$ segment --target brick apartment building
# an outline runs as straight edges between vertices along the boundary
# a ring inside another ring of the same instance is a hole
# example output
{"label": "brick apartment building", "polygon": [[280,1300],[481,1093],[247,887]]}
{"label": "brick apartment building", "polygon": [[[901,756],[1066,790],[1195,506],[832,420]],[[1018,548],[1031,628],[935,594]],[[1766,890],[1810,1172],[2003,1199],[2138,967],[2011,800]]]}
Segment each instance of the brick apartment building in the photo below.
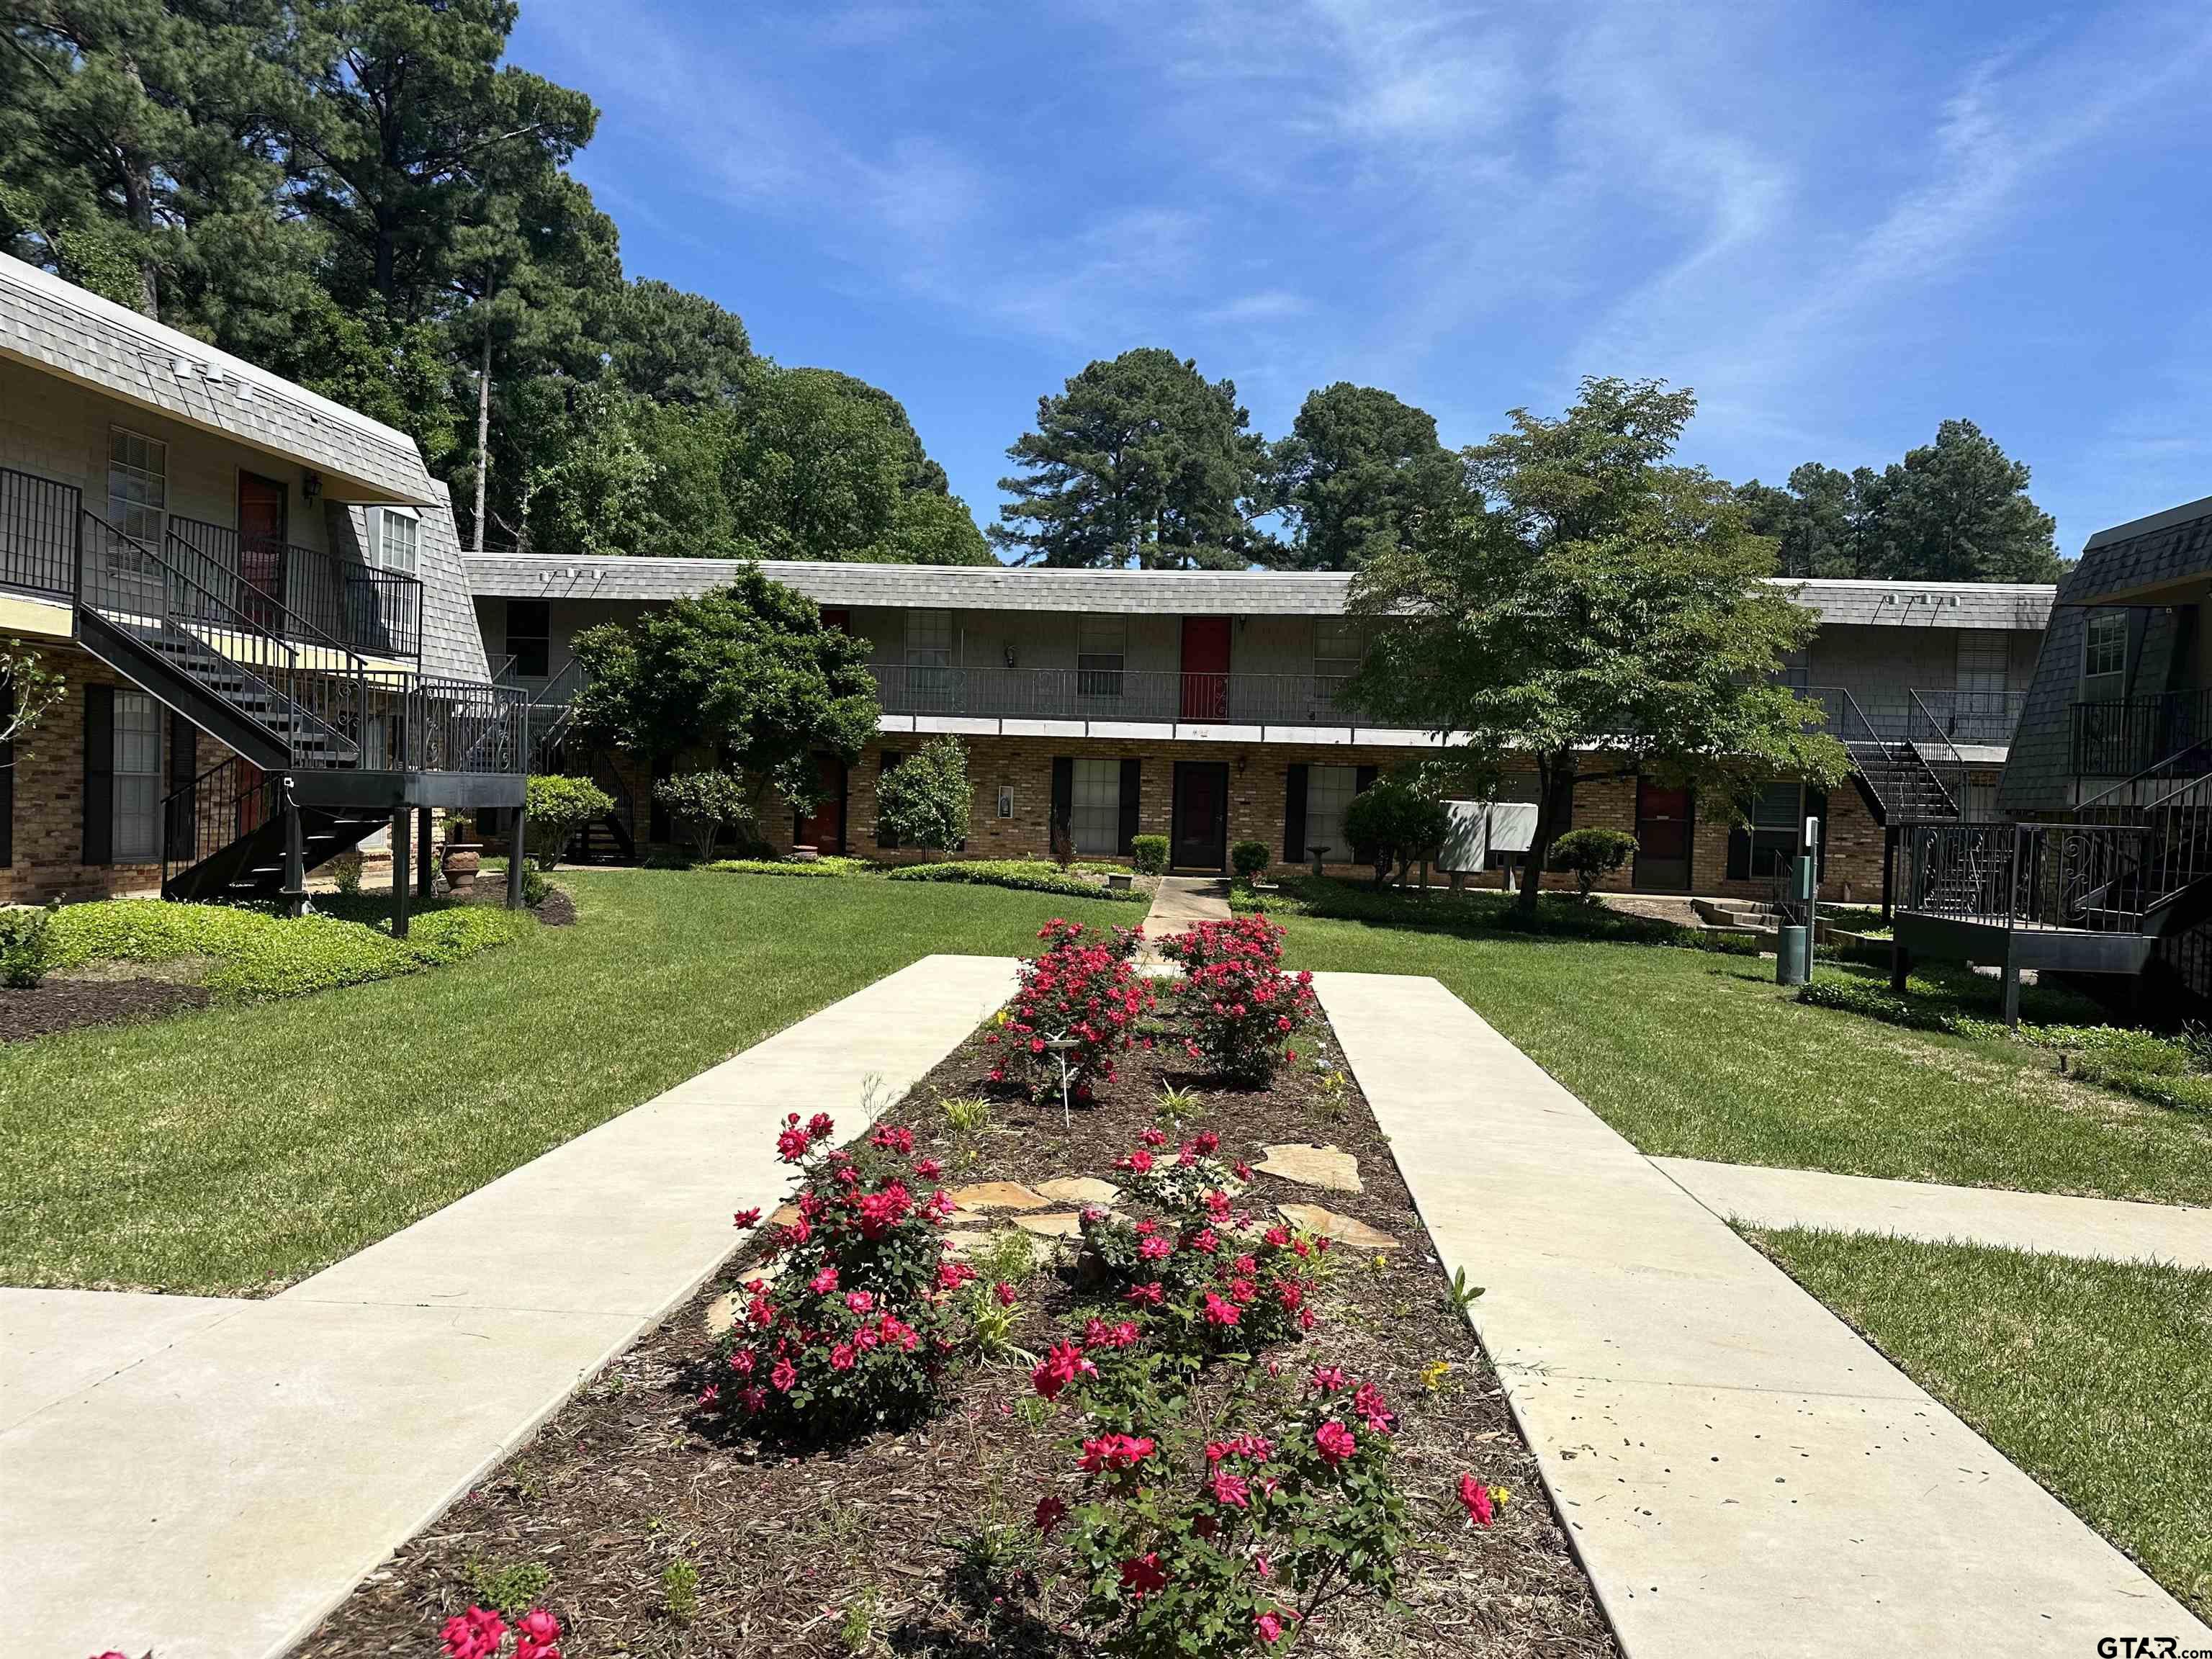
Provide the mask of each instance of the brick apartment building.
{"label": "brick apartment building", "polygon": [[[833,623],[867,640],[884,710],[878,735],[852,767],[824,757],[825,807],[806,822],[784,812],[760,828],[769,842],[891,859],[916,857],[877,832],[876,786],[886,767],[939,732],[963,738],[975,784],[967,856],[1039,856],[1051,851],[1054,823],[1066,822],[1083,857],[1121,857],[1135,834],[1167,836],[1176,868],[1220,870],[1235,841],[1261,840],[1283,861],[1355,871],[1342,825],[1345,805],[1379,774],[1437,746],[1434,733],[1365,724],[1339,695],[1364,648],[1341,573],[1100,571],[771,562],[763,571],[811,598]],[[1987,816],[2052,599],[2051,586],[1824,581],[1791,584],[1822,626],[1788,677],[1822,702],[1859,765],[1853,786],[1826,797],[1778,778],[1748,805],[1750,819],[1640,778],[1607,755],[1590,756],[1574,799],[1574,821],[1633,832],[1642,851],[1611,884],[1653,892],[1765,893],[1808,812],[1826,822],[1824,896],[1879,900],[1888,823],[1930,810]],[[538,726],[556,725],[578,681],[568,644],[579,630],[729,581],[738,567],[707,560],[564,559],[490,555],[464,557],[489,655],[536,701]],[[568,760],[595,769],[619,801],[606,846],[626,854],[671,835],[652,810],[647,771],[635,757],[600,753]],[[1533,799],[1533,771],[1503,785],[1501,799]]]}

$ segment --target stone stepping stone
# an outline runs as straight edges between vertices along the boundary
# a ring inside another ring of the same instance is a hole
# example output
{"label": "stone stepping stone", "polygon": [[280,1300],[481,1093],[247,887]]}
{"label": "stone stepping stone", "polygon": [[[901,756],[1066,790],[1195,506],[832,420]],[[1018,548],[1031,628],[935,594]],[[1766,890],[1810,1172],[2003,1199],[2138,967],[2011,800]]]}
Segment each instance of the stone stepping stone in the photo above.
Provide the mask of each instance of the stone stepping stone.
{"label": "stone stepping stone", "polygon": [[951,1190],[948,1195],[957,1208],[972,1211],[1000,1209],[1019,1211],[1046,1209],[1051,1201],[1020,1183],[1000,1181],[973,1184]]}
{"label": "stone stepping stone", "polygon": [[1038,1183],[1036,1191],[1052,1201],[1064,1204],[1113,1206],[1121,1195],[1121,1189],[1112,1183],[1092,1177],[1062,1177]]}
{"label": "stone stepping stone", "polygon": [[1313,1233],[1324,1235],[1339,1243],[1363,1250],[1381,1250],[1400,1248],[1401,1241],[1352,1218],[1342,1216],[1317,1205],[1286,1204],[1277,1206],[1280,1214],[1293,1225]]}
{"label": "stone stepping stone", "polygon": [[1015,1225],[1039,1237],[1074,1238],[1080,1237],[1080,1218],[1078,1212],[1056,1212],[1039,1215],[1025,1214],[1015,1217]]}
{"label": "stone stepping stone", "polygon": [[1050,1246],[1046,1241],[1026,1233],[1009,1233],[1002,1231],[960,1231],[946,1233],[941,1236],[948,1255],[958,1259],[963,1259],[986,1249],[997,1249],[1007,1237],[1018,1237],[1030,1247],[1031,1264],[1035,1264],[1038,1253],[1049,1250]]}
{"label": "stone stepping stone", "polygon": [[1332,1145],[1296,1143],[1265,1146],[1266,1158],[1254,1166],[1258,1171],[1305,1186],[1358,1194],[1364,1191],[1355,1157]]}

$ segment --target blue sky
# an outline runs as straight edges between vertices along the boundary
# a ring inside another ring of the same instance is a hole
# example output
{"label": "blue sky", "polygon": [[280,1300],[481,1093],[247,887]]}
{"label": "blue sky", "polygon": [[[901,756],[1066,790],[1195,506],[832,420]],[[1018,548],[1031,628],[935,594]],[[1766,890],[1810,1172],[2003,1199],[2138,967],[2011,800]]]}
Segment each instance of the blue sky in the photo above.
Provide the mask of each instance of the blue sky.
{"label": "blue sky", "polygon": [[854,374],[895,392],[981,521],[995,514],[1005,447],[1030,422],[1036,398],[1094,357],[1162,344],[1235,381],[1261,430],[1284,431],[1308,389],[1340,379],[1384,386],[1434,412],[1447,443],[1479,441],[1516,404],[1557,410],[1584,373],[1664,376],[1701,396],[1685,454],[1729,478],[1778,481],[1799,460],[1882,464],[1963,415],[2028,463],[2069,557],[2093,529],[2212,493],[2212,6],[1726,0],[1496,4],[1291,0],[861,5],[525,0],[512,59],[591,94],[605,114],[576,170],[620,225],[627,269],[707,293],[743,315],[761,351]]}

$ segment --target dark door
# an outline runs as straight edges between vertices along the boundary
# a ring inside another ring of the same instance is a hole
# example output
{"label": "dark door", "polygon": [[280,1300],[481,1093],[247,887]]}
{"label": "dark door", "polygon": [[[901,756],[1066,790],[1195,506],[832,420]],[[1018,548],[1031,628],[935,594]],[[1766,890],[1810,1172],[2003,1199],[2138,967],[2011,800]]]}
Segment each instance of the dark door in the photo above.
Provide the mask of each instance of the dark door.
{"label": "dark door", "polygon": [[1178,762],[1175,764],[1171,860],[1176,866],[1218,871],[1225,868],[1227,855],[1226,837],[1230,777],[1226,763]]}
{"label": "dark door", "polygon": [[822,854],[842,855],[845,852],[846,769],[842,761],[834,755],[818,756],[820,799],[814,815],[794,818],[794,846],[811,846]]}
{"label": "dark door", "polygon": [[[249,587],[283,607],[286,603],[287,490],[283,483],[242,471],[239,479],[238,522],[240,539],[240,576]],[[248,598],[249,610],[265,611],[270,608]],[[253,619],[264,624],[275,619],[272,616],[256,615]]]}
{"label": "dark door", "polygon": [[1181,652],[1181,719],[1187,720],[1218,720],[1227,718],[1231,641],[1230,618],[1194,617],[1183,618]]}
{"label": "dark door", "polygon": [[1638,891],[1684,892],[1691,889],[1694,809],[1693,797],[1689,788],[1662,788],[1647,777],[1638,780],[1636,839],[1638,842],[1632,884]]}

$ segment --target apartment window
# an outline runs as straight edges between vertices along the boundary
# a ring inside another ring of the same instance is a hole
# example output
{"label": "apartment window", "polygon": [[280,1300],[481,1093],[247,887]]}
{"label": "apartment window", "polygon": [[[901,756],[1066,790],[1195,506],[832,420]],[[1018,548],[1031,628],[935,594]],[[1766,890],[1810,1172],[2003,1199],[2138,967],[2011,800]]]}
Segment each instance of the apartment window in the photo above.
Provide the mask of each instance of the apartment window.
{"label": "apartment window", "polygon": [[1763,784],[1751,804],[1749,877],[1753,878],[1767,878],[1789,869],[1799,849],[1806,807],[1805,790],[1800,782],[1790,781]]}
{"label": "apartment window", "polygon": [[1127,635],[1126,619],[1119,617],[1084,617],[1079,623],[1078,655],[1078,692],[1082,696],[1117,698],[1122,696]]}
{"label": "apartment window", "polygon": [[1313,672],[1323,691],[1331,693],[1358,670],[1363,654],[1363,643],[1358,623],[1350,618],[1328,617],[1316,619]]}
{"label": "apartment window", "polygon": [[118,864],[150,864],[160,860],[159,811],[161,792],[160,707],[149,694],[117,690],[112,702],[112,861]]}
{"label": "apartment window", "polygon": [[121,428],[112,428],[107,491],[107,517],[115,528],[148,548],[159,549],[164,537],[167,489],[167,443]]}
{"label": "apartment window", "polygon": [[1309,856],[1316,847],[1328,849],[1325,856],[1331,862],[1346,862],[1352,859],[1352,843],[1345,827],[1345,812],[1357,793],[1358,770],[1356,767],[1315,765],[1308,772],[1305,845]]}
{"label": "apartment window", "polygon": [[384,570],[412,577],[417,574],[420,521],[414,514],[387,507],[378,513],[376,563]]}
{"label": "apartment window", "polygon": [[2085,630],[2083,675],[2086,681],[2106,681],[2108,695],[2117,695],[2118,679],[2124,674],[2128,628],[2127,612],[2120,610],[2101,609],[2091,612]]}
{"label": "apartment window", "polygon": [[1079,757],[1074,761],[1071,807],[1071,825],[1074,846],[1081,853],[1095,856],[1112,855],[1121,846],[1121,763],[1118,759]]}
{"label": "apartment window", "polygon": [[2001,696],[2008,690],[2009,642],[2008,635],[1996,630],[1962,630],[1957,641],[1957,690],[1965,697]]}
{"label": "apartment window", "polygon": [[509,599],[506,607],[506,648],[514,657],[511,672],[519,679],[544,680],[550,678],[550,605],[547,601]]}
{"label": "apartment window", "polygon": [[905,660],[907,684],[911,694],[935,704],[948,701],[951,693],[954,635],[953,614],[950,610],[916,610],[906,612]]}
{"label": "apartment window", "polygon": [[1783,685],[1795,691],[1803,691],[1811,686],[1811,676],[1808,650],[1800,647],[1784,651],[1780,655],[1780,679]]}

